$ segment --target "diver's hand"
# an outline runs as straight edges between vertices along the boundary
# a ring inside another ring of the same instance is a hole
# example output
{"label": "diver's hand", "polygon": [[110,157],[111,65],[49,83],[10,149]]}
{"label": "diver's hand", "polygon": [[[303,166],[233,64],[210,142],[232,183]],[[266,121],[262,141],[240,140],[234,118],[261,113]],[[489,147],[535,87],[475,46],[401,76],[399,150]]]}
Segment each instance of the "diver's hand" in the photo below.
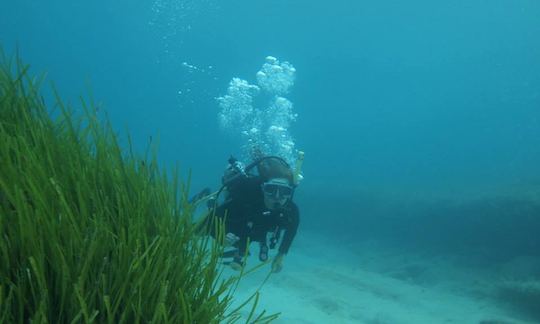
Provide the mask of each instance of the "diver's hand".
{"label": "diver's hand", "polygon": [[278,253],[278,254],[274,259],[272,263],[272,266],[271,271],[274,273],[278,273],[282,270],[283,266],[283,262],[284,254]]}
{"label": "diver's hand", "polygon": [[225,237],[225,239],[224,243],[225,247],[233,246],[236,242],[238,242],[240,238],[233,233],[227,233]]}

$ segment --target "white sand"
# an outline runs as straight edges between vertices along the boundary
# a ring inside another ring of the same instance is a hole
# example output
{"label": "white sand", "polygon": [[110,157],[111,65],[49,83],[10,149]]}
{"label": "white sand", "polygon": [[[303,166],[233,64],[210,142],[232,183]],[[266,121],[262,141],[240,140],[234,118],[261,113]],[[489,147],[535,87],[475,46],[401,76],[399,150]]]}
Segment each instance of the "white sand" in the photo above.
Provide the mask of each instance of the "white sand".
{"label": "white sand", "polygon": [[[533,323],[509,308],[499,307],[489,295],[494,281],[484,274],[453,266],[450,261],[431,259],[389,251],[373,245],[343,247],[334,245],[327,239],[306,232],[300,233],[284,263],[283,271],[270,277],[261,289],[260,307],[271,313],[282,312],[276,323],[484,323]],[[269,265],[243,280],[236,294],[237,300],[243,300],[256,291],[268,273]],[[254,244],[248,266],[258,265],[257,248]]]}

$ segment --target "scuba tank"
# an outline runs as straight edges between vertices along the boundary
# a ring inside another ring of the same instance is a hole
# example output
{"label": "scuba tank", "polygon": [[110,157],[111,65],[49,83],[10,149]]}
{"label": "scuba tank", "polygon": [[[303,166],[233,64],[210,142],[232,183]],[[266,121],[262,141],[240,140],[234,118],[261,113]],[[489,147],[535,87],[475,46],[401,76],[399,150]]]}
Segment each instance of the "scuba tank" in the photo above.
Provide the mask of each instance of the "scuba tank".
{"label": "scuba tank", "polygon": [[[220,189],[216,193],[211,193],[211,190],[209,188],[205,188],[200,192],[191,198],[188,202],[196,205],[202,201],[206,201],[207,208],[210,209],[214,208],[216,204],[220,193],[225,189],[229,189],[242,178],[247,178],[248,176],[245,170],[244,164],[232,156],[228,160],[228,164],[221,179],[222,185]],[[228,191],[226,191],[228,198]]]}
{"label": "scuba tank", "polygon": [[222,177],[222,186],[228,186],[238,180],[242,177],[247,177],[247,173],[246,173],[244,164],[232,156],[228,160],[228,165],[226,168]]}
{"label": "scuba tank", "polygon": [[236,157],[231,156],[228,160],[228,165],[225,170],[221,180],[222,186],[218,192],[216,198],[218,197],[220,192],[224,190],[225,196],[225,201],[232,199],[232,195],[236,192],[236,188],[242,184],[243,180],[248,179],[249,175],[246,171],[244,164],[235,158]]}

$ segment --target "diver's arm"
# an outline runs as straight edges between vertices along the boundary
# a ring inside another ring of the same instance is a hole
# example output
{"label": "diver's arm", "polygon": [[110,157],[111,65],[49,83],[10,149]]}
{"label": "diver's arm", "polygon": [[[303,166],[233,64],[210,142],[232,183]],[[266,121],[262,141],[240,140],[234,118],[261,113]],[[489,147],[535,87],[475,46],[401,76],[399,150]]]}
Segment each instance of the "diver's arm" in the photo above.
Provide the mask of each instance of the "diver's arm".
{"label": "diver's arm", "polygon": [[299,214],[298,209],[294,204],[291,209],[291,212],[288,216],[288,222],[285,227],[285,234],[276,256],[273,261],[271,270],[273,273],[277,273],[281,271],[283,267],[283,260],[289,249],[296,234],[299,224]]}
{"label": "diver's arm", "polygon": [[285,229],[285,233],[281,244],[278,250],[279,254],[283,255],[287,254],[290,247],[291,246],[298,229],[299,223],[299,213],[297,205],[292,205],[291,212],[288,216],[289,220]]}

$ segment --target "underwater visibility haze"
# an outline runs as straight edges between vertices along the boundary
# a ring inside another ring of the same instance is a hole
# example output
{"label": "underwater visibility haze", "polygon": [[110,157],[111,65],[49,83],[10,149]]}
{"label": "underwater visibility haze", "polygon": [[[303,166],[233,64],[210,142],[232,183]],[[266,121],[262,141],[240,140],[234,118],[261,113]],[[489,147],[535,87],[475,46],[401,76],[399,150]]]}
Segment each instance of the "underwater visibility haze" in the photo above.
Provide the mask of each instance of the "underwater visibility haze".
{"label": "underwater visibility haze", "polygon": [[[508,1],[368,1],[244,0],[50,1],[20,0],[0,3],[0,44],[6,54],[16,53],[31,66],[32,76],[46,72],[47,79],[76,111],[81,109],[79,95],[92,98],[100,118],[108,117],[122,144],[127,146],[129,132],[134,151],[144,153],[149,145],[157,145],[159,166],[167,168],[178,164],[182,179],[189,179],[192,193],[206,187],[219,190],[222,173],[231,154],[248,164],[253,150],[282,157],[294,167],[299,151],[305,152],[302,177],[294,196],[301,212],[298,235],[284,261],[283,272],[271,276],[260,289],[260,305],[272,312],[282,312],[276,323],[540,323],[540,2],[532,0]],[[256,290],[264,279],[253,274],[236,291],[240,299]],[[54,97],[45,90],[44,101],[53,105]]]}

